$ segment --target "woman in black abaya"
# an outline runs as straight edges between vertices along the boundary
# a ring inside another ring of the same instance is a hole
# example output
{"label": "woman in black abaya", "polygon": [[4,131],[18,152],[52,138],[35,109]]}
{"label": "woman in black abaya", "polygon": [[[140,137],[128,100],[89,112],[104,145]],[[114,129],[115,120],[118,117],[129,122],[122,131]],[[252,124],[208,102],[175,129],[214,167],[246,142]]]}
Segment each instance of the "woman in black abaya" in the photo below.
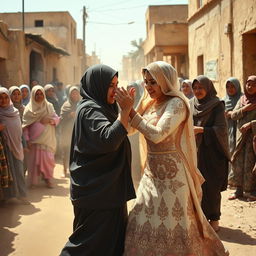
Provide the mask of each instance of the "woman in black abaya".
{"label": "woman in black abaya", "polygon": [[110,67],[101,64],[90,67],[85,73],[81,80],[81,89],[80,93],[83,99],[77,109],[72,138],[70,160],[71,192],[71,198],[74,209],[74,215],[73,232],[61,253],[61,256],[69,256],[73,255],[78,256],[100,255],[109,256],[121,256],[123,252],[125,231],[127,220],[127,211],[126,202],[135,197],[135,193],[131,177],[131,153],[129,141],[127,137],[127,130],[129,114],[133,104],[133,99],[125,90],[121,89],[122,93],[117,99],[121,110],[119,114],[116,102],[116,92],[118,81],[118,73]]}

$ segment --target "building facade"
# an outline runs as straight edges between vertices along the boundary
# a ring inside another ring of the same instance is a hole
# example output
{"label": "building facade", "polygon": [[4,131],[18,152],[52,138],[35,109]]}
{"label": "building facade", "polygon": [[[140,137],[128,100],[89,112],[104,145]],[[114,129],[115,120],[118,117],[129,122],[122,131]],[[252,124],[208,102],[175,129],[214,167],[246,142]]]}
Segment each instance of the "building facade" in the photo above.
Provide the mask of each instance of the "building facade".
{"label": "building facade", "polygon": [[172,64],[176,69],[180,77],[188,77],[189,70],[188,69],[188,25],[187,21],[188,15],[188,5],[162,5],[160,6],[149,6],[146,13],[146,20],[147,36],[143,44],[143,46],[145,57],[145,63],[149,64],[150,62],[162,60]]}
{"label": "building facade", "polygon": [[[34,80],[41,84],[61,82],[65,84],[76,84],[80,82],[81,77],[85,70],[85,66],[84,62],[85,58],[83,41],[76,38],[76,23],[72,17],[68,12],[35,12],[31,13],[25,13],[25,29],[24,34],[21,27],[21,13],[0,13],[0,20],[8,25],[1,25],[5,33],[0,33],[0,40],[2,55],[0,65],[6,70],[2,73],[7,73],[6,82],[1,82],[12,85],[16,85],[24,83],[29,84]],[[2,51],[2,44],[6,49]],[[1,74],[2,80],[4,75]]]}
{"label": "building facade", "polygon": [[220,97],[225,95],[225,82],[227,78],[233,76],[239,79],[242,85],[244,84],[248,76],[256,73],[256,0],[191,0],[189,3],[189,16],[188,20],[189,26],[189,77],[193,78],[201,74],[205,74],[213,81]]}

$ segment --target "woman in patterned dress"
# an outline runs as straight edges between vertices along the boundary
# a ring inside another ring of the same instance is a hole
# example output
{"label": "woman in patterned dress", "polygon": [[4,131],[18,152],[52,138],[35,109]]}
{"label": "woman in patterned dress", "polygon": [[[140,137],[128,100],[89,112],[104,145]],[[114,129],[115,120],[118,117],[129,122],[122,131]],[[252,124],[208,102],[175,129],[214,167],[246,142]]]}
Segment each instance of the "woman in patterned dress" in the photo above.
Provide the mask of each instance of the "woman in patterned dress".
{"label": "woman in patterned dress", "polygon": [[158,61],[148,65],[143,71],[146,89],[151,99],[147,104],[141,104],[136,111],[132,109],[130,113],[131,125],[143,134],[147,143],[147,160],[143,175],[137,193],[137,198],[133,208],[130,213],[126,234],[125,251],[124,255],[140,256],[144,255],[159,256],[214,256],[228,255],[218,237],[204,216],[200,205],[201,195],[201,186],[203,179],[197,167],[196,156],[196,149],[191,116],[188,103],[183,93],[179,91],[176,71],[169,63]]}

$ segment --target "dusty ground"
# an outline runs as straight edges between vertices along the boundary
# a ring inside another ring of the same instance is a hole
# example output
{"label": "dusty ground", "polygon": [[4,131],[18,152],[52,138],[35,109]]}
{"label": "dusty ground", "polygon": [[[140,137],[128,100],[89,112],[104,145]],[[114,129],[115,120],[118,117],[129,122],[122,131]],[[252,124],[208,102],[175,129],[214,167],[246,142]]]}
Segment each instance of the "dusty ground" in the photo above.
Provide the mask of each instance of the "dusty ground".
{"label": "dusty ground", "polygon": [[[19,256],[57,256],[62,248],[71,232],[73,216],[72,209],[69,199],[69,180],[66,178],[60,178],[61,174],[61,166],[57,165],[55,169],[55,189],[47,189],[42,182],[37,189],[29,190],[29,199],[32,205],[22,205],[15,201],[11,202],[0,208],[0,256],[14,255]],[[229,250],[231,256],[249,256],[256,255],[256,202],[248,202],[240,200],[228,201],[227,197],[230,192],[230,190],[223,193],[222,208],[221,230],[218,234],[225,245]]]}

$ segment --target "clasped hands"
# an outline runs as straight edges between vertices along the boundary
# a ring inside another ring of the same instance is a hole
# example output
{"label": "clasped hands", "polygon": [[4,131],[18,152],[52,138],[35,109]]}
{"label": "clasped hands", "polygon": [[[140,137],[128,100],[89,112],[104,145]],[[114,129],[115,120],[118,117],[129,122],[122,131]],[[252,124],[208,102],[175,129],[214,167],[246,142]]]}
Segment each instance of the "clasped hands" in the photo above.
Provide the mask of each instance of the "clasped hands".
{"label": "clasped hands", "polygon": [[122,111],[126,111],[129,113],[132,109],[134,104],[135,88],[131,88],[128,90],[127,90],[122,87],[121,88],[117,88],[115,91],[115,95],[114,97],[117,102],[119,105]]}
{"label": "clasped hands", "polygon": [[55,121],[51,118],[47,117],[45,117],[41,119],[40,122],[41,123],[45,125],[46,124],[55,125]]}

